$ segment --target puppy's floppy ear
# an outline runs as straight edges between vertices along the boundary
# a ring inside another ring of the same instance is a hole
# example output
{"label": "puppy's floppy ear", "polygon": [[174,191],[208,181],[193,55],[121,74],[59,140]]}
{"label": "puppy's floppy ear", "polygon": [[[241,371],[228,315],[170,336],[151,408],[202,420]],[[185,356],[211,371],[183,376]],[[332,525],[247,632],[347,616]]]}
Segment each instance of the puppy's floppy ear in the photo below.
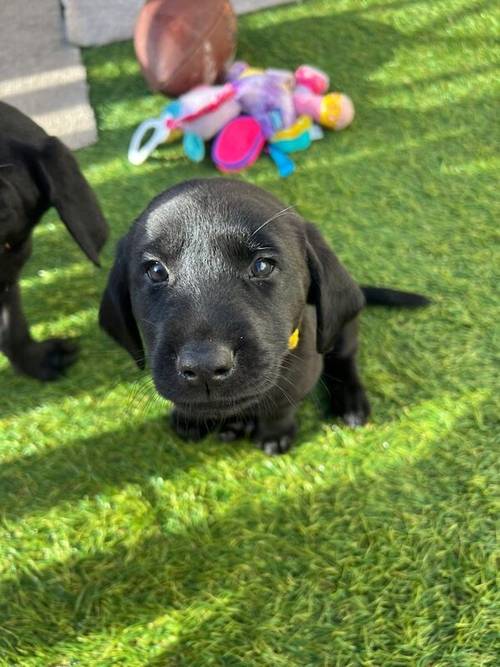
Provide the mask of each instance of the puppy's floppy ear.
{"label": "puppy's floppy ear", "polygon": [[317,229],[310,223],[306,223],[306,242],[307,260],[311,281],[309,290],[308,301],[316,306],[317,316],[317,348],[319,353],[325,353],[333,348],[337,336],[343,326],[357,315],[364,305],[365,301],[361,290],[329,247]]}
{"label": "puppy's floppy ear", "polygon": [[94,193],[82,174],[77,162],[69,150],[56,137],[48,137],[42,149],[38,154],[35,163],[38,178],[39,186],[49,201],[57,210],[60,217],[77,243],[90,260],[95,264],[99,265],[98,255],[108,236],[108,228]]}
{"label": "puppy's floppy ear", "polygon": [[130,296],[127,265],[128,261],[127,253],[128,237],[126,236],[118,243],[115,262],[108,278],[108,282],[101,301],[99,312],[99,324],[112,338],[128,351],[140,369],[144,369],[144,349],[132,308]]}
{"label": "puppy's floppy ear", "polygon": [[21,205],[21,200],[19,195],[17,191],[11,183],[6,179],[2,178],[0,170],[0,209],[7,211],[12,211]]}

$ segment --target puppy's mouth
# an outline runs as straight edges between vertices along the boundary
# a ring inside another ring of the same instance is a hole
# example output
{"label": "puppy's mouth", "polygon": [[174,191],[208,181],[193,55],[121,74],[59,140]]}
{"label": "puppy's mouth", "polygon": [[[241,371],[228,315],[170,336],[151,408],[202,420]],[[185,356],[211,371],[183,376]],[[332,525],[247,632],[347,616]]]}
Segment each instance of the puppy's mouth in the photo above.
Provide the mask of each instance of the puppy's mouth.
{"label": "puppy's mouth", "polygon": [[187,411],[189,410],[194,411],[226,410],[236,408],[248,407],[256,403],[262,398],[262,394],[254,394],[252,395],[206,400],[176,401],[174,402],[177,407]]}

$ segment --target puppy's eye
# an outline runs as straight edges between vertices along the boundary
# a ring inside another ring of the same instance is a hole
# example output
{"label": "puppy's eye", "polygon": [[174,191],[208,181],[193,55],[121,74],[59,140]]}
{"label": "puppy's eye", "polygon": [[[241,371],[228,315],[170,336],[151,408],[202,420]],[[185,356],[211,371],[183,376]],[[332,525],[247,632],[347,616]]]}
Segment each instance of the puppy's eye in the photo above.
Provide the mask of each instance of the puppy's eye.
{"label": "puppy's eye", "polygon": [[253,263],[251,267],[251,273],[253,277],[260,278],[264,278],[268,276],[274,271],[275,265],[273,261],[269,259],[263,258],[257,258]]}
{"label": "puppy's eye", "polygon": [[167,282],[169,278],[168,272],[166,268],[163,264],[158,261],[149,261],[145,266],[145,270],[146,274],[151,281],[155,283]]}

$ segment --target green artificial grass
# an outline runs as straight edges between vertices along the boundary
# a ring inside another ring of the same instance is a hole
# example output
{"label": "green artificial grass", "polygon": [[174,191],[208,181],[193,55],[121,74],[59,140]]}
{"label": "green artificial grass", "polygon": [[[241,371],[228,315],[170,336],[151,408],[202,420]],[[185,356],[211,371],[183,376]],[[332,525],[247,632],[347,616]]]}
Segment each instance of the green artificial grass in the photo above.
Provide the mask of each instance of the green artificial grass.
{"label": "green artificial grass", "polygon": [[466,0],[313,0],[241,18],[238,56],[255,64],[291,68],[306,61],[330,72],[333,87],[352,95],[358,114],[351,129],[327,137],[296,158],[297,174],[282,181],[266,157],[240,177],[269,189],[318,224],[358,280],[418,290],[433,297],[433,306],[419,312],[372,310],[363,313],[361,365],[374,412],[368,427],[353,431],[325,419],[319,395],[311,397],[301,409],[297,447],[285,457],[268,458],[245,442],[224,446],[211,437],[199,444],[183,444],[167,426],[168,406],[156,398],[147,377],[96,326],[96,309],[117,240],[154,194],[183,178],[216,175],[210,162],[194,166],[183,157],[180,144],[163,147],[139,169],[126,163],[126,149],[132,130],[143,118],[159,113],[165,100],[147,93],[129,42],[85,51],[91,97],[98,117],[100,141],[77,156],[99,196],[113,232],[99,272],[86,261],[53,213],[36,229],[34,255],[22,278],[27,313],[36,337],[67,335],[81,340],[81,359],[61,382],[44,385],[15,375],[4,360],[0,361],[0,665],[55,667],[361,666],[380,667],[481,667],[498,665],[499,597],[495,586],[499,479],[498,370],[498,240],[495,200],[496,27],[494,3]]}

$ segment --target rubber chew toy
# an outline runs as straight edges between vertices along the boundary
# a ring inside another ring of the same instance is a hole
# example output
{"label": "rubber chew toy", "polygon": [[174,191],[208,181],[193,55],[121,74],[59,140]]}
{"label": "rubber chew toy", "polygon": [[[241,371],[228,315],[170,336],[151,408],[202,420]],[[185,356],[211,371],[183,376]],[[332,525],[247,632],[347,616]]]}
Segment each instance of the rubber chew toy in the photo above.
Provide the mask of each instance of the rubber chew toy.
{"label": "rubber chew toy", "polygon": [[[135,165],[139,165],[145,162],[158,145],[181,136],[182,132],[173,133],[168,127],[169,121],[175,117],[174,112],[169,109],[177,103],[166,106],[159,117],[146,119],[137,127],[132,136],[129,144],[128,153],[128,161]],[[150,132],[150,137],[145,141],[144,139]]]}

